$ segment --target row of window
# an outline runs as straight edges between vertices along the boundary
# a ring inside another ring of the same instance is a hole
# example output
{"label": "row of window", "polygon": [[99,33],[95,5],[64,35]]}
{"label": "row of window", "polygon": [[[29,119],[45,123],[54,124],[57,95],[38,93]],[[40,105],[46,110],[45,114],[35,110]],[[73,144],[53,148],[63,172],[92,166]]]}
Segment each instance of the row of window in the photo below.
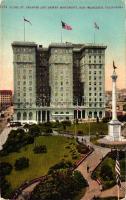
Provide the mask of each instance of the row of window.
{"label": "row of window", "polygon": [[[33,116],[33,113],[31,111],[27,116],[27,113],[25,111],[23,114],[23,120],[28,120],[26,119],[32,120]],[[21,120],[21,113],[19,111],[17,114],[17,120]]]}
{"label": "row of window", "polygon": [[21,77],[19,73],[17,76],[18,80],[19,79],[21,78],[21,81],[23,77],[23,79],[29,79],[27,78],[32,79],[32,75],[26,76],[28,77],[25,76]]}
{"label": "row of window", "polygon": [[[99,101],[97,100],[102,101],[102,98],[97,99],[99,98],[94,98],[94,101]],[[89,97],[89,101],[92,101],[91,97],[90,99]]]}
{"label": "row of window", "polygon": [[104,105],[101,103],[97,104],[99,103],[89,103],[89,107],[99,107],[97,106],[102,107]]}
{"label": "row of window", "polygon": [[88,53],[103,53],[104,51],[105,50],[97,49],[85,49],[85,52]]}
{"label": "row of window", "polygon": [[89,74],[95,74],[95,75],[99,73],[100,74],[102,74],[102,71],[95,71],[89,70]]}
{"label": "row of window", "polygon": [[[98,83],[94,82],[93,83],[94,85],[98,84],[96,85],[102,85],[102,82],[96,82]],[[89,85],[91,85],[91,82],[89,82]],[[89,80],[91,81],[91,77]]]}
{"label": "row of window", "polygon": [[51,52],[56,54],[59,53],[57,54],[68,53],[72,53],[72,50],[70,49],[52,49]]}
{"label": "row of window", "polygon": [[69,114],[69,112],[64,112],[66,113],[62,112],[55,112],[55,114]]}
{"label": "row of window", "polygon": [[32,52],[33,48],[16,48],[16,50],[15,48],[16,52]]}

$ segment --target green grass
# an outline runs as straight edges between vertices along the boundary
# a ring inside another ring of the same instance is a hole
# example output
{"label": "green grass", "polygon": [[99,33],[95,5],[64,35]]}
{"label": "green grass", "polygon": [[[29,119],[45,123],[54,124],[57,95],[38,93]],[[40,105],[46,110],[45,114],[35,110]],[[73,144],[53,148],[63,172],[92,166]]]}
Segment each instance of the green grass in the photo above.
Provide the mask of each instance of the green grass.
{"label": "green grass", "polygon": [[[39,177],[46,174],[47,173],[49,168],[63,159],[72,161],[73,162],[71,154],[71,149],[75,151],[79,159],[80,155],[76,149],[76,142],[74,139],[70,139],[60,136],[41,136],[36,138],[34,144],[28,145],[25,147],[21,149],[19,153],[12,153],[7,156],[3,157],[0,158],[2,163],[3,161],[11,163],[13,167],[12,173],[10,175],[6,176],[7,180],[11,183],[12,187],[12,189],[14,189],[20,186],[23,182],[27,180],[31,180],[37,177]],[[15,171],[14,166],[15,160],[23,156],[29,158],[29,168],[19,171]],[[34,154],[33,149],[34,145],[41,145],[39,144],[46,145],[47,149],[47,153],[43,154]],[[70,146],[70,148],[65,148],[66,146]]]}
{"label": "green grass", "polygon": [[89,131],[89,127],[90,129],[90,131],[91,135],[95,135],[96,133],[107,134],[108,132],[108,127],[107,123],[99,122],[100,123],[93,122],[88,123],[90,122],[84,122],[86,123],[80,123],[75,125],[75,124],[70,125],[72,126],[67,127],[67,131],[70,131],[73,132],[74,134],[76,129],[76,132],[81,131],[83,132],[83,135],[88,135]]}

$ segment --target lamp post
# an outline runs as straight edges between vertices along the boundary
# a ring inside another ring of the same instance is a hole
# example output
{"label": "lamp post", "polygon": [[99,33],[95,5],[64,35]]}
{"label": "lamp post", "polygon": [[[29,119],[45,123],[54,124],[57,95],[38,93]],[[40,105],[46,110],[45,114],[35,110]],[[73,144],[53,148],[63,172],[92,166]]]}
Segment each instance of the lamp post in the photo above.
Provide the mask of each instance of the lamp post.
{"label": "lamp post", "polygon": [[89,141],[90,143],[90,114],[88,117],[88,123],[89,127],[88,125],[89,130],[88,128]]}

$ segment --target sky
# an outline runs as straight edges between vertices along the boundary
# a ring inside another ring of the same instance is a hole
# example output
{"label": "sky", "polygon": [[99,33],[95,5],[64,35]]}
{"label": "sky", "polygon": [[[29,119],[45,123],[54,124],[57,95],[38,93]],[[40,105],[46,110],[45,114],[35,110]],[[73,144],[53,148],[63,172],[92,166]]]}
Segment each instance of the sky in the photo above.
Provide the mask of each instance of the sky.
{"label": "sky", "polygon": [[[0,89],[13,89],[13,57],[11,43],[14,41],[23,41],[24,37],[24,23],[23,16],[33,24],[26,23],[25,27],[26,29],[26,41],[34,42],[38,44],[42,44],[45,48],[52,42],[61,42],[61,29],[62,33],[63,42],[82,43],[94,43],[94,32],[95,34],[95,42],[99,44],[103,44],[107,46],[105,60],[105,82],[106,90],[111,90],[111,75],[113,70],[112,67],[113,59],[117,68],[117,75],[118,73],[117,86],[119,88],[126,88],[126,16],[125,1],[121,0],[33,0],[5,0],[1,2],[0,11],[1,18],[0,25],[1,26],[0,33]],[[62,30],[61,25],[61,20],[72,26],[73,30],[72,31]],[[96,22],[99,27],[99,31],[94,28],[94,22]]]}

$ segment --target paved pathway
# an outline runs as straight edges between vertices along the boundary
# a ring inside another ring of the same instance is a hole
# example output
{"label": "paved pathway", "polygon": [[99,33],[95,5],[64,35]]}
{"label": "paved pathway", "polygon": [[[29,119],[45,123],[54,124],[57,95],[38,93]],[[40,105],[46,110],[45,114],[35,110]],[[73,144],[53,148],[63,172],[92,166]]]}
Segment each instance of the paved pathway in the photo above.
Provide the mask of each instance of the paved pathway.
{"label": "paved pathway", "polygon": [[[112,197],[118,196],[117,195],[117,185],[111,188],[101,192],[100,197],[104,198],[105,197],[109,196],[108,195]],[[124,197],[125,196],[125,192],[123,188],[121,186],[120,190],[120,197]],[[125,182],[124,182],[120,184],[123,186],[124,188],[125,186]]]}
{"label": "paved pathway", "polygon": [[7,127],[5,128],[4,129],[1,133],[0,136],[0,150],[2,150],[2,146],[6,141],[10,132],[12,129],[12,128]]}
{"label": "paved pathway", "polygon": [[[84,197],[81,198],[81,200],[90,200],[94,197],[94,193],[97,196],[101,195],[99,194],[101,193],[99,184],[95,181],[91,179],[91,173],[97,166],[101,161],[101,160],[110,150],[107,148],[98,147],[94,145],[93,148],[94,146],[94,152],[87,157],[85,161],[76,169],[78,170],[82,173],[85,178],[87,179],[89,186],[87,189],[85,194]],[[89,172],[90,170],[89,174],[87,171],[87,166],[89,166]]]}

